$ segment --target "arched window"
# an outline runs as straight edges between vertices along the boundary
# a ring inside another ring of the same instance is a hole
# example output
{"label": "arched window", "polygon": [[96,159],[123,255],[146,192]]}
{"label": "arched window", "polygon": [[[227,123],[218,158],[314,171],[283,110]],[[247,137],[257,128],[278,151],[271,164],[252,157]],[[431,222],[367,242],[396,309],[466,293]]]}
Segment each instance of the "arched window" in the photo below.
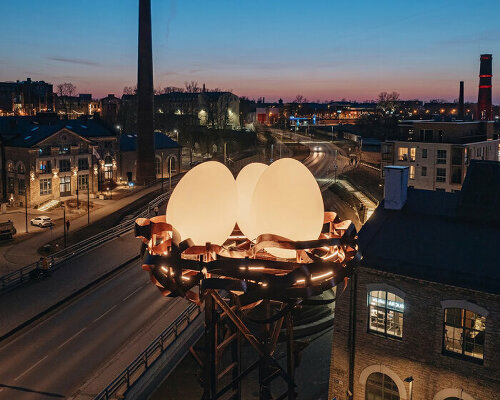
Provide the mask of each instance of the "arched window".
{"label": "arched window", "polygon": [[464,389],[452,388],[446,388],[448,389],[444,389],[439,392],[434,396],[433,400],[474,400],[474,398],[463,390]]}
{"label": "arched window", "polygon": [[469,358],[481,361],[483,360],[484,352],[485,327],[486,317],[468,309],[462,308],[445,308],[444,313],[443,348],[444,353],[463,356],[465,358]]}
{"label": "arched window", "polygon": [[161,159],[159,157],[155,157],[155,168],[156,174],[157,176],[161,176],[162,173],[161,168]]}
{"label": "arched window", "polygon": [[176,158],[172,156],[170,156],[168,160],[168,167],[172,173],[176,172]]}
{"label": "arched window", "polygon": [[10,172],[14,172],[14,164],[11,160],[7,161],[7,171]]}
{"label": "arched window", "polygon": [[17,166],[17,172],[20,174],[24,174],[25,172],[25,168],[24,163],[20,162],[19,162]]}
{"label": "arched window", "polygon": [[404,299],[391,291],[385,290],[372,290],[368,292],[369,317],[368,330],[374,332],[393,337],[402,337],[403,327]]}
{"label": "arched window", "polygon": [[387,375],[379,372],[374,373],[370,374],[366,382],[365,391],[365,400],[398,400],[400,399],[398,387],[392,378]]}

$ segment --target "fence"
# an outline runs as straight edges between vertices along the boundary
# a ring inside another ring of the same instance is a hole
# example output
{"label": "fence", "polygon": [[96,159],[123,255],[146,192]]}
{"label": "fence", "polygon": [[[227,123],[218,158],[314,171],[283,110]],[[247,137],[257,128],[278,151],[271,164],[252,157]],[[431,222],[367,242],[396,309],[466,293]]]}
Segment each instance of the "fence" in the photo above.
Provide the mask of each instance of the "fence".
{"label": "fence", "polygon": [[[63,266],[65,262],[74,257],[85,253],[92,249],[101,245],[108,241],[128,232],[134,228],[135,218],[142,218],[150,216],[155,207],[160,205],[170,197],[171,190],[158,196],[147,205],[144,210],[139,213],[132,218],[125,221],[116,226],[70,246],[56,253],[51,256],[51,269],[55,270]],[[23,267],[17,270],[0,277],[0,294],[16,287],[30,280],[29,273],[38,267],[38,262],[34,262]]]}
{"label": "fence", "polygon": [[109,400],[115,398],[124,398],[125,393],[134,383],[138,381],[141,377],[148,369],[163,353],[167,351],[177,338],[200,313],[200,308],[194,304],[190,304],[176,319],[173,323],[168,326],[131,364],[100,393],[96,396],[94,400]]}

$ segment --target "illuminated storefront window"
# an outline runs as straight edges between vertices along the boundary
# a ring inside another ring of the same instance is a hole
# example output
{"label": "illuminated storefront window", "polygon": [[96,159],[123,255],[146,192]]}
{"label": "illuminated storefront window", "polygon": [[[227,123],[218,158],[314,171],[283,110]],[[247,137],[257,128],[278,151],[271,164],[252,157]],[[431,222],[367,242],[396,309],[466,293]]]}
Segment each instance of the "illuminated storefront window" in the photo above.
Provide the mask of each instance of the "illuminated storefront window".
{"label": "illuminated storefront window", "polygon": [[403,325],[404,299],[390,292],[377,290],[369,292],[368,296],[369,316],[369,323],[368,330],[374,332],[383,334],[389,336],[398,337],[402,337]]}

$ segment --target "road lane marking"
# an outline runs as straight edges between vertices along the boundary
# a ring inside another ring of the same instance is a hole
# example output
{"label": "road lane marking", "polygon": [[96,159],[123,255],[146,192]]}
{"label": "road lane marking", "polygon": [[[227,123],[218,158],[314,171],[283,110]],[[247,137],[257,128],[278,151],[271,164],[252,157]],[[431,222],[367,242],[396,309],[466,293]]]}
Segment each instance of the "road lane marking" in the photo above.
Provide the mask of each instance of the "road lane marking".
{"label": "road lane marking", "polygon": [[137,292],[145,286],[146,285],[143,285],[139,287],[131,293],[124,298],[123,298],[122,302],[127,300],[128,299]]}
{"label": "road lane marking", "polygon": [[115,308],[117,307],[116,303],[115,305],[102,314],[100,316],[93,320],[93,322],[97,322],[98,320],[102,318],[110,312]]}
{"label": "road lane marking", "polygon": [[58,346],[58,348],[61,348],[62,347],[70,341],[77,336],[87,328],[85,327],[83,328],[75,334],[65,341],[65,342]]}
{"label": "road lane marking", "polygon": [[39,364],[45,359],[49,356],[47,355],[45,356],[26,370],[24,372],[14,379],[14,381],[16,381],[26,374],[34,368]]}

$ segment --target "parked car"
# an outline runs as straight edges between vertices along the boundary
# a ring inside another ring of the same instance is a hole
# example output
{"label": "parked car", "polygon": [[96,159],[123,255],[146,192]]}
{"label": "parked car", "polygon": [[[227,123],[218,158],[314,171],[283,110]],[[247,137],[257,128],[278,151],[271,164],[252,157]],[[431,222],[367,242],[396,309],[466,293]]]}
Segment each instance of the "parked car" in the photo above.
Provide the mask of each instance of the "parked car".
{"label": "parked car", "polygon": [[44,227],[48,227],[52,225],[53,225],[53,223],[50,217],[46,216],[39,216],[34,218],[30,221],[32,226]]}
{"label": "parked car", "polygon": [[8,220],[7,222],[0,222],[0,239],[12,239],[12,237],[16,234],[16,230],[12,221]]}

